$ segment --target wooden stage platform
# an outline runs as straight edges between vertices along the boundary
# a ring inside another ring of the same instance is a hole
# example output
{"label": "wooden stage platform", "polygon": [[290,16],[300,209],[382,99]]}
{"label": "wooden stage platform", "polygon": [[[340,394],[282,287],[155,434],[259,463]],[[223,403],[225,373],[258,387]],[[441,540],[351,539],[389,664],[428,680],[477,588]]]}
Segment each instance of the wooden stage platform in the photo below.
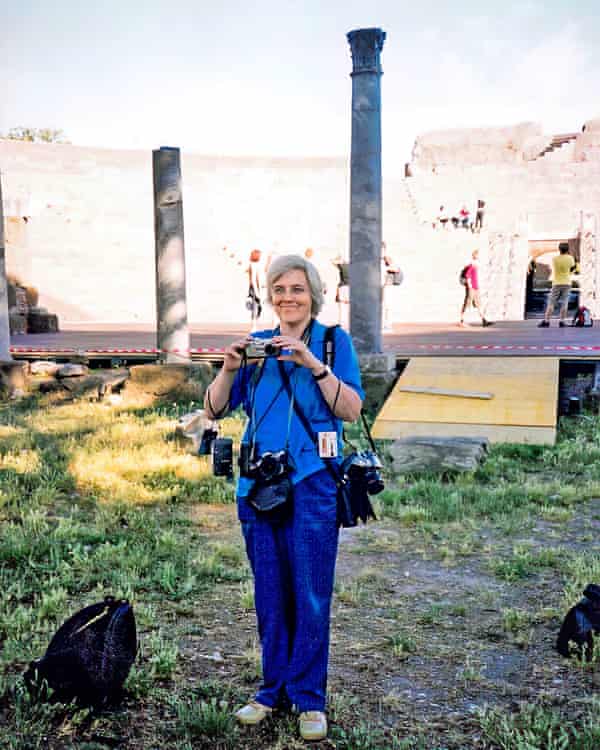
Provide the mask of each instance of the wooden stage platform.
{"label": "wooden stage platform", "polygon": [[[591,328],[559,328],[556,320],[548,329],[537,329],[537,320],[500,322],[488,328],[473,326],[462,328],[449,324],[430,324],[396,325],[391,333],[384,333],[384,350],[395,353],[399,361],[422,356],[466,357],[505,356],[517,357],[551,356],[563,359],[600,358],[600,322]],[[14,358],[37,359],[47,357],[67,358],[75,354],[85,355],[92,359],[109,359],[118,358],[129,361],[154,361],[158,356],[155,333],[149,326],[84,324],[65,328],[61,333],[17,335],[10,338]],[[222,348],[230,341],[246,334],[249,329],[242,324],[191,325],[191,356],[193,360],[219,361],[222,357]]]}

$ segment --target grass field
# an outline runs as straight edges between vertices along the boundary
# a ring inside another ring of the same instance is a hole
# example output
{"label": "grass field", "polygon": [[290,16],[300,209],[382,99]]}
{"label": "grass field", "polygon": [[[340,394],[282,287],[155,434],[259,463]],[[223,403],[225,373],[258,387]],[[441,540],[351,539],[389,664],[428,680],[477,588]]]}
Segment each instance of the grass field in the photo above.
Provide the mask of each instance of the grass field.
{"label": "grass field", "polygon": [[[207,460],[187,454],[173,437],[175,418],[194,406],[187,403],[156,406],[53,401],[49,397],[0,406],[0,748],[13,750],[114,747],[149,750],[154,748],[289,749],[302,747],[293,716],[279,715],[256,731],[237,727],[231,712],[253,694],[259,678],[260,656],[257,646],[251,582],[235,514],[233,485],[212,477]],[[555,447],[497,446],[476,473],[453,478],[392,476],[376,503],[381,521],[363,528],[342,531],[333,614],[330,677],[330,738],[313,747],[349,750],[495,748],[523,750],[598,750],[600,746],[600,657],[589,663],[561,659],[553,648],[561,619],[589,581],[600,582],[600,420],[587,417],[562,423]],[[97,715],[76,707],[32,702],[20,678],[30,659],[42,655],[53,632],[70,613],[111,593],[134,602],[141,650],[127,682],[126,700],[118,709]],[[224,420],[224,434],[240,437],[241,418]]]}

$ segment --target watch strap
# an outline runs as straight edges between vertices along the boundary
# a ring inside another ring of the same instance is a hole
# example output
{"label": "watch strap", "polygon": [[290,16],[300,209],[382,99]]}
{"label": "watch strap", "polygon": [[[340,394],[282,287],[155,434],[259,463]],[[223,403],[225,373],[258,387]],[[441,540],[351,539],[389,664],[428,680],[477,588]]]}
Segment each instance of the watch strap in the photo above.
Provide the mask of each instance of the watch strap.
{"label": "watch strap", "polygon": [[330,367],[326,364],[325,366],[322,372],[321,372],[317,375],[313,375],[313,379],[316,381],[319,381],[323,379],[328,376],[332,372]]}

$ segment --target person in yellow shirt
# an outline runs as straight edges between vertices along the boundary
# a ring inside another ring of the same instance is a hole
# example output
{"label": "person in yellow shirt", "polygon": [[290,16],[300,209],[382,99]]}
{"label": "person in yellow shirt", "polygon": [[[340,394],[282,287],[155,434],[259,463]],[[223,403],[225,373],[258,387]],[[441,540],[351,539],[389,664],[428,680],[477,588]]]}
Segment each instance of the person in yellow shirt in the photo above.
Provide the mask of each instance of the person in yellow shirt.
{"label": "person in yellow shirt", "polygon": [[551,293],[546,308],[544,318],[537,326],[542,328],[550,326],[550,320],[556,304],[559,303],[560,315],[559,326],[564,328],[567,324],[566,320],[569,296],[571,289],[571,274],[576,268],[576,263],[573,257],[569,253],[569,248],[568,243],[564,242],[559,244],[559,254],[555,256],[552,261],[553,269],[553,275]]}

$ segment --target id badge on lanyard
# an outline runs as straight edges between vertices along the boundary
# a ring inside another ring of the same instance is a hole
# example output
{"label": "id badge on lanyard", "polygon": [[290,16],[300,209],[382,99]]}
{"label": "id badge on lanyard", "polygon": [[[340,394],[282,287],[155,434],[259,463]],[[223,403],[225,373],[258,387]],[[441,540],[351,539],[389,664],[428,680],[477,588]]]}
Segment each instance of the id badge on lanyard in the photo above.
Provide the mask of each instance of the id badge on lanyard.
{"label": "id badge on lanyard", "polygon": [[337,432],[332,431],[317,432],[318,440],[318,450],[320,458],[336,458],[338,455],[338,437]]}

